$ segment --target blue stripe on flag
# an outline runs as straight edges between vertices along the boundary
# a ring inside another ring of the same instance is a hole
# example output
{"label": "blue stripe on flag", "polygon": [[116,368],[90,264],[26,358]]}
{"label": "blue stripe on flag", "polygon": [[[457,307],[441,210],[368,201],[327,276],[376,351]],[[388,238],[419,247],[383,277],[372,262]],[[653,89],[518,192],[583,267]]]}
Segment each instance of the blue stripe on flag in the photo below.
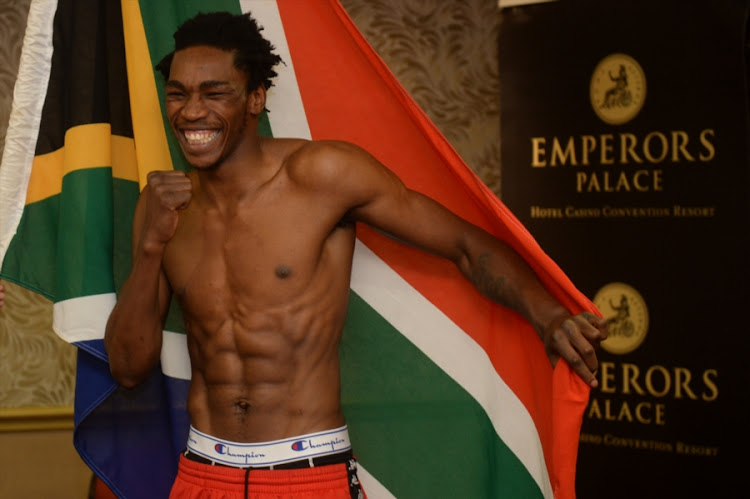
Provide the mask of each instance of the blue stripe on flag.
{"label": "blue stripe on flag", "polygon": [[85,463],[120,497],[167,497],[177,470],[178,454],[184,449],[189,426],[185,403],[190,381],[163,376],[160,365],[148,380],[134,389],[126,389],[119,386],[109,373],[102,339],[78,343],[77,379],[87,381],[76,385],[75,423],[74,444]]}

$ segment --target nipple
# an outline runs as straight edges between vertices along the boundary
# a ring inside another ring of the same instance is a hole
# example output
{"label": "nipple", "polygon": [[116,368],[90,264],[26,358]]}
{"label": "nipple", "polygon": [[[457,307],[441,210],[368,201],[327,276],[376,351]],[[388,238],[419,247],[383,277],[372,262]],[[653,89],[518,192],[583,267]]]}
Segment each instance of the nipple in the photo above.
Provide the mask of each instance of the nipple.
{"label": "nipple", "polygon": [[275,270],[275,272],[276,276],[282,279],[284,279],[290,276],[292,272],[291,268],[288,266],[283,264],[278,266]]}

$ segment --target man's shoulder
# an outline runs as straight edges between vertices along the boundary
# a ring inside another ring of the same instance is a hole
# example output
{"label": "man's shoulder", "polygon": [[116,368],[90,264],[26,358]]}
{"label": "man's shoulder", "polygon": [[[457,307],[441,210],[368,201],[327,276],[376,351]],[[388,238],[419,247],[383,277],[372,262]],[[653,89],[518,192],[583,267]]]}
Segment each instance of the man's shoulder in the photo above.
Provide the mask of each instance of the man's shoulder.
{"label": "man's shoulder", "polygon": [[348,142],[336,140],[313,140],[297,138],[265,138],[263,141],[265,153],[275,158],[279,162],[287,164],[295,164],[301,162],[306,162],[329,159],[338,154],[343,154],[352,153],[360,148]]}
{"label": "man's shoulder", "polygon": [[362,149],[355,145],[345,141],[329,140],[308,140],[298,141],[294,139],[287,139],[291,142],[282,145],[287,151],[284,161],[285,167],[289,175],[299,180],[308,179],[316,179],[320,180],[331,175],[340,175],[346,170],[356,167],[358,155],[362,154]]}
{"label": "man's shoulder", "polygon": [[341,154],[350,154],[360,150],[358,146],[348,142],[340,140],[325,140],[287,139],[273,139],[279,141],[279,146],[285,148],[289,153],[289,159],[326,159],[334,155]]}

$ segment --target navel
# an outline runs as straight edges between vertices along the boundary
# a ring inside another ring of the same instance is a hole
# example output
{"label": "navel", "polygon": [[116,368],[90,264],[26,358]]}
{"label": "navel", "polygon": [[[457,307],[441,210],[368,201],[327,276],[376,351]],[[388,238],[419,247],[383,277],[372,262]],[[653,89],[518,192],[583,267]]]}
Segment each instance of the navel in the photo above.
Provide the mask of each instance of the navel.
{"label": "navel", "polygon": [[248,413],[250,409],[250,404],[248,401],[244,400],[239,400],[234,403],[234,412],[237,414],[244,415]]}
{"label": "navel", "polygon": [[282,264],[278,266],[277,266],[275,270],[275,272],[276,276],[282,279],[286,279],[287,278],[292,274],[292,270],[289,266]]}

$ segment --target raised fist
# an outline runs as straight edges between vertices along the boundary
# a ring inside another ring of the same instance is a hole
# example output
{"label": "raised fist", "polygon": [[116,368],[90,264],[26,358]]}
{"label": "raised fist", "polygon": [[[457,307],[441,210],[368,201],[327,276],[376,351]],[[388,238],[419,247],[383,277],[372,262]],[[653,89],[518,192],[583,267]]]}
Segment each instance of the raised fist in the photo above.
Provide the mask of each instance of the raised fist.
{"label": "raised fist", "polygon": [[147,241],[161,244],[165,244],[174,236],[179,218],[179,211],[188,207],[192,197],[192,183],[190,179],[183,171],[153,171],[148,174],[148,178],[145,220],[143,230]]}

